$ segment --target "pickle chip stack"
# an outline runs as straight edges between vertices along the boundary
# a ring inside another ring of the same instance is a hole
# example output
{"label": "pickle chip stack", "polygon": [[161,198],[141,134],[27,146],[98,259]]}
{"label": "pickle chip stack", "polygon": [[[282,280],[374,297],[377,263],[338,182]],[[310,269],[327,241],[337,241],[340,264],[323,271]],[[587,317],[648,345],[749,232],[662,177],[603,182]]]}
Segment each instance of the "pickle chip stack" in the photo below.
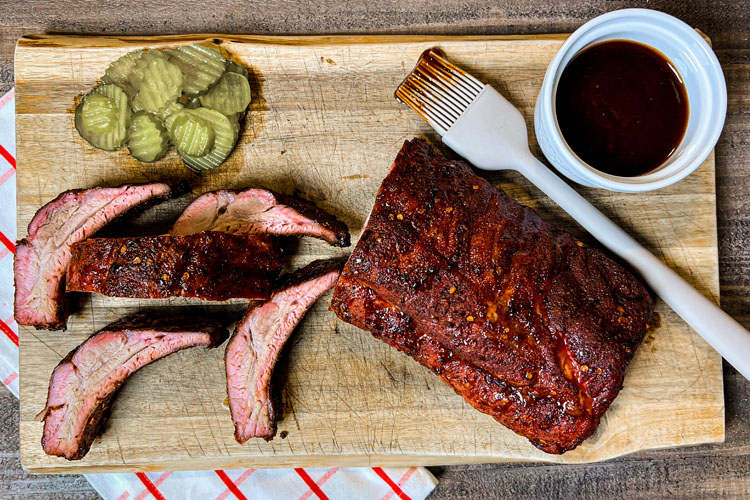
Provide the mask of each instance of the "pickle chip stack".
{"label": "pickle chip stack", "polygon": [[170,143],[174,145],[185,165],[195,171],[211,170],[221,165],[232,151],[237,141],[241,122],[251,101],[251,95],[247,69],[224,58],[219,50],[208,44],[193,43],[174,49],[146,49],[129,52],[110,64],[102,79],[102,84],[84,97],[75,112],[75,126],[81,136],[94,147],[108,151],[114,151],[126,145],[132,157],[144,162],[153,162],[162,158],[166,153]]}

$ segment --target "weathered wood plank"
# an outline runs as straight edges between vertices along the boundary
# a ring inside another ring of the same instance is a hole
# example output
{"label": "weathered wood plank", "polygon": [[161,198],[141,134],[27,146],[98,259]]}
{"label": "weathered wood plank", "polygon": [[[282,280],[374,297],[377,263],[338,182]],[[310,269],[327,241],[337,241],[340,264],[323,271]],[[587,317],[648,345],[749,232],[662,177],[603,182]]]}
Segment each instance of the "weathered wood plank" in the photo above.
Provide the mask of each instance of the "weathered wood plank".
{"label": "weathered wood plank", "polygon": [[746,474],[750,467],[750,456],[736,457],[716,456],[712,457],[693,457],[678,459],[626,459],[594,465],[590,464],[573,467],[556,465],[493,465],[459,466],[443,469],[433,470],[441,483],[431,499],[473,500],[478,499],[505,498],[536,500],[542,498],[572,498],[586,500],[606,498],[620,498],[650,500],[657,498],[703,499],[712,498],[747,498],[747,493],[750,489],[750,477]]}

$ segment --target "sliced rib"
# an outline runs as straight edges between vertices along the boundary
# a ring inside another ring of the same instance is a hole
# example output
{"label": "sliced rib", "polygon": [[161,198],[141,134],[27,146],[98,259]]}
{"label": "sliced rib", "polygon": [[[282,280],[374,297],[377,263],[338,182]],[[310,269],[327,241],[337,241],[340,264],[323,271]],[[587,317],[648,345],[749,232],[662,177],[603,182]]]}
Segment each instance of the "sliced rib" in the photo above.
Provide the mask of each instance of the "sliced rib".
{"label": "sliced rib", "polygon": [[274,292],[270,301],[263,304],[251,306],[237,327],[227,346],[225,357],[229,403],[232,419],[235,425],[235,438],[242,445],[251,437],[261,437],[270,441],[276,433],[275,415],[271,394],[271,380],[275,364],[286,342],[309,308],[334,285],[341,269],[341,263],[334,260],[314,262],[287,277]]}
{"label": "sliced rib", "polygon": [[15,317],[18,324],[50,329],[65,329],[67,314],[64,277],[71,258],[70,245],[91,236],[108,223],[135,207],[162,201],[170,197],[182,194],[187,191],[187,184],[181,183],[173,187],[165,183],[136,185],[127,184],[117,187],[66,191],[40,209],[28,225],[28,236],[17,243],[14,263],[15,285]]}
{"label": "sliced rib", "polygon": [[46,406],[36,418],[44,421],[42,444],[45,453],[73,460],[81,459],[88,451],[92,442],[102,431],[114,396],[129,376],[145,365],[182,349],[195,346],[216,347],[226,338],[227,330],[217,320],[188,316],[179,316],[159,318],[152,314],[140,313],[112,324],[92,336],[66,356],[53,371],[50,381]]}
{"label": "sliced rib", "polygon": [[309,236],[319,238],[337,247],[345,247],[350,245],[350,237],[347,226],[331,215],[308,202],[292,196],[286,196],[266,189],[252,188],[242,191],[220,190],[203,194],[190,204],[174,224],[171,234],[184,235],[207,230],[222,231],[232,233],[268,234],[284,236]]}
{"label": "sliced rib", "polygon": [[67,273],[67,291],[93,292],[108,296],[151,299],[177,297],[186,297],[220,301],[236,298],[265,300],[269,298],[274,280],[282,267],[282,253],[275,237],[259,235],[239,235],[210,231],[184,236],[167,235],[108,239],[96,238],[77,243],[72,248],[72,260]]}

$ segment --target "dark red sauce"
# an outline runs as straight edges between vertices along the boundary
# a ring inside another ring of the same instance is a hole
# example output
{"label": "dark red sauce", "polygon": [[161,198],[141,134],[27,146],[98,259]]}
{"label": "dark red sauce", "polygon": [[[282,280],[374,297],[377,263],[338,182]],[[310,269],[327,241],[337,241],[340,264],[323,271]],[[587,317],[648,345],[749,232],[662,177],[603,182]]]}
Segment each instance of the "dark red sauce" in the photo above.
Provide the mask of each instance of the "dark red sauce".
{"label": "dark red sauce", "polygon": [[650,47],[633,41],[615,40],[598,43],[583,50],[565,67],[558,85],[556,101],[556,115],[563,136],[570,147],[582,160],[598,170],[614,175],[631,177],[645,174],[657,168],[671,156],[679,145],[686,130],[689,113],[687,94],[682,79],[677,70],[665,56]]}

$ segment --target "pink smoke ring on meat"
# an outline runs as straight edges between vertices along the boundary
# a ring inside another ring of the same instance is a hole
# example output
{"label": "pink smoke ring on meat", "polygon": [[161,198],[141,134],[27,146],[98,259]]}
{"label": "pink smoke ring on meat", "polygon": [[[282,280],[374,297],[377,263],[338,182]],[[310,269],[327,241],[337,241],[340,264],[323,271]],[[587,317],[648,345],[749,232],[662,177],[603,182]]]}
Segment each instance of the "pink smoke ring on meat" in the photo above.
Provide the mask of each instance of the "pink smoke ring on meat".
{"label": "pink smoke ring on meat", "polygon": [[270,301],[251,306],[237,326],[227,346],[225,360],[230,411],[235,427],[235,438],[241,445],[254,436],[270,441],[276,433],[275,413],[273,403],[271,381],[275,365],[287,341],[309,308],[324,294],[333,287],[339,275],[342,263],[335,260],[314,262],[286,277],[274,292]]}
{"label": "pink smoke ring on meat", "polygon": [[55,368],[50,379],[47,402],[44,409],[37,415],[37,419],[44,421],[42,444],[45,453],[71,460],[81,459],[88,451],[94,439],[100,434],[109,415],[111,403],[119,389],[131,375],[144,366],[179,350],[195,346],[216,347],[226,338],[227,332],[220,322],[213,319],[188,316],[161,317],[157,314],[140,313],[114,323],[92,336],[68,354]]}
{"label": "pink smoke ring on meat", "polygon": [[178,183],[174,188],[164,182],[138,185],[127,184],[117,187],[66,191],[42,207],[35,215],[28,227],[28,236],[17,242],[14,260],[15,299],[14,312],[17,324],[49,329],[66,329],[67,309],[64,277],[71,260],[71,245],[91,236],[104,226],[135,207],[158,202],[187,191],[187,183]]}
{"label": "pink smoke ring on meat", "polygon": [[251,188],[243,191],[222,190],[206,193],[200,196],[189,205],[174,224],[170,234],[177,235],[187,235],[202,231],[219,231],[231,233],[266,234],[281,236],[309,236],[321,239],[334,246],[345,247],[350,245],[350,236],[346,225],[336,219],[331,215],[308,202],[292,196],[287,196],[263,188]]}

